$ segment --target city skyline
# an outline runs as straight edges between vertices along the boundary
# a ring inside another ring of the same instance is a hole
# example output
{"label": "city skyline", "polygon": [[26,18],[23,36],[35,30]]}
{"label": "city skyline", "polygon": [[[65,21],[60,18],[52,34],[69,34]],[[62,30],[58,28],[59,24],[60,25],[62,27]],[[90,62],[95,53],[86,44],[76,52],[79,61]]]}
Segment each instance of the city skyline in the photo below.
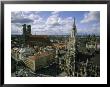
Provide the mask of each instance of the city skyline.
{"label": "city skyline", "polygon": [[74,16],[76,18],[76,22],[77,32],[79,34],[93,34],[100,35],[100,12],[98,11],[54,11],[56,12],[52,11],[14,11],[12,12],[11,13],[11,34],[13,35],[18,34],[22,34],[22,26],[23,24],[27,24],[31,25],[32,29],[31,32],[34,36],[35,34],[38,35],[69,35],[70,33],[70,31],[72,28]]}
{"label": "city skyline", "polygon": [[[79,13],[76,12],[78,16],[77,17],[78,21],[76,23],[76,17],[72,17],[73,12],[62,12],[63,15],[61,17],[61,12],[51,12],[52,16],[49,16],[50,12],[37,13],[30,12],[26,13],[25,12],[21,12],[21,17],[15,15],[16,19],[12,18],[12,23],[16,23],[23,24],[21,29],[23,29],[23,34],[21,35],[15,36],[11,35],[11,57],[13,61],[12,65],[15,65],[11,70],[12,72],[12,76],[17,77],[28,77],[32,76],[36,77],[40,76],[47,77],[53,76],[57,77],[61,76],[66,77],[64,76],[73,77],[91,77],[89,76],[95,77],[99,77],[100,75],[100,37],[94,36],[77,37],[77,26],[75,25],[79,24],[78,22],[85,24],[92,25],[96,22],[100,21],[98,19],[96,20],[97,17],[93,16],[93,14],[95,15],[97,14],[93,12],[87,14],[89,15],[85,15],[83,20],[80,19],[80,14],[85,14],[81,12]],[[33,15],[33,14],[37,14],[39,13],[40,16]],[[68,37],[63,36],[64,35],[71,35]],[[34,34],[34,32],[38,32],[37,33],[36,35],[32,35]],[[55,36],[57,35],[62,35],[62,36]],[[91,33],[96,32],[95,30]],[[30,15],[31,16],[26,16],[26,15]],[[45,13],[45,17],[43,17]],[[22,63],[21,65],[18,63]],[[92,17],[89,16],[92,15]],[[84,27],[86,26],[81,26]],[[52,35],[54,36],[49,36]]]}

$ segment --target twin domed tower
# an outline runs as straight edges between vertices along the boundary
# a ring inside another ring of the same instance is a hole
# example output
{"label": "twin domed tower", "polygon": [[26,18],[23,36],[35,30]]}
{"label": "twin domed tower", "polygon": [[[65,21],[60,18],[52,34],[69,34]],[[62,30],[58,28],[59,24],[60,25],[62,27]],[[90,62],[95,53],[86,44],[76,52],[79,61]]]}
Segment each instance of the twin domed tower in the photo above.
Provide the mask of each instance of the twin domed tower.
{"label": "twin domed tower", "polygon": [[23,41],[24,45],[25,46],[26,46],[28,42],[29,38],[31,34],[31,25],[27,25],[26,24],[22,25],[23,27],[23,39],[24,43]]}

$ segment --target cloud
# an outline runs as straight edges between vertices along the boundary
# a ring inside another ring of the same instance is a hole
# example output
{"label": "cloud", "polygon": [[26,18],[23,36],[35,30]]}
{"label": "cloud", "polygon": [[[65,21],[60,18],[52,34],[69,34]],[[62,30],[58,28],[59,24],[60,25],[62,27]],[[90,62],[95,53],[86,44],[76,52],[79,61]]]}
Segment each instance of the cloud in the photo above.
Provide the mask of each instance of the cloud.
{"label": "cloud", "polygon": [[72,27],[73,23],[73,19],[72,17],[68,17],[64,18],[60,17],[59,14],[61,12],[56,11],[58,12],[51,12],[51,16],[50,14],[47,18],[42,18],[38,13],[40,12],[36,12],[36,13],[32,11],[22,11],[24,12],[18,11],[20,12],[12,12],[12,17],[11,15],[12,19],[11,17],[12,21],[11,19],[12,25],[12,34],[16,34],[17,33],[21,34],[22,32],[22,25],[23,23],[30,24],[31,24],[32,28],[31,33],[34,34],[40,34],[44,35],[46,34],[51,35],[55,35],[55,34],[59,35],[64,34],[68,34],[70,30]]}
{"label": "cloud", "polygon": [[60,17],[59,19],[58,15],[53,15],[49,16],[46,22],[47,25],[59,25]]}
{"label": "cloud", "polygon": [[[15,12],[11,12],[11,18],[12,28],[11,26],[12,30],[12,34],[16,34],[15,33],[21,34],[21,32],[19,32],[19,28],[21,28],[22,31],[22,24],[26,23],[27,24],[31,24],[32,28],[32,29],[39,28],[37,29],[43,28],[43,24],[44,22],[40,16],[37,14],[40,12],[32,11],[13,11]],[[19,27],[18,28],[18,26],[19,26]]]}
{"label": "cloud", "polygon": [[63,19],[59,22],[63,25],[67,25],[72,26],[73,22],[73,18],[72,17],[68,17]]}
{"label": "cloud", "polygon": [[56,35],[64,34],[68,34],[70,30],[71,29],[72,29],[73,22],[73,18],[71,17],[69,17],[63,18],[59,16],[59,12],[52,12],[51,16],[48,17],[46,23],[46,27],[44,27],[48,30],[48,34],[58,34]]}
{"label": "cloud", "polygon": [[11,22],[14,23],[31,23],[29,22],[33,23],[35,18],[35,20],[40,20],[40,17],[36,14],[39,12],[29,11],[13,11],[15,12],[11,12]]}
{"label": "cloud", "polygon": [[21,27],[18,23],[16,24],[17,23],[12,23],[11,26],[11,33],[14,34],[18,34],[16,35],[21,34],[22,34],[22,25]]}
{"label": "cloud", "polygon": [[15,23],[32,23],[33,21],[33,20],[25,18],[21,19],[14,19],[10,22]]}
{"label": "cloud", "polygon": [[[12,12],[11,15],[11,24],[12,22],[11,33],[14,34],[22,34],[22,24],[27,23],[25,24],[30,24],[31,26],[31,30],[32,28],[31,32],[32,34],[47,35],[61,35],[70,34],[70,32],[73,26],[73,22],[74,20],[72,16],[62,17],[59,13],[61,12],[51,12],[51,14],[47,14],[45,15],[49,15],[45,18],[41,16],[46,14],[43,13],[42,15],[38,14],[41,12],[31,11],[26,11],[20,12],[22,11],[18,11],[16,12]],[[95,33],[99,34],[100,32],[100,27],[98,23],[96,23],[86,24],[89,25],[82,28],[80,28],[78,24],[81,24],[79,23],[77,24],[76,25],[78,29],[78,33],[83,33],[87,34],[86,33],[90,34]],[[84,21],[81,23],[86,23],[88,22],[95,21],[99,20],[98,15],[100,13],[94,12],[89,12],[85,14],[84,13],[84,17],[83,20],[80,21]]]}
{"label": "cloud", "polygon": [[79,34],[93,34],[100,35],[100,24],[98,23],[94,24],[93,24],[87,27],[83,28],[78,28],[77,31]]}
{"label": "cloud", "polygon": [[100,12],[98,11],[91,11],[86,13],[85,12],[84,17],[81,21],[81,23],[88,23],[94,21],[99,21],[100,19]]}

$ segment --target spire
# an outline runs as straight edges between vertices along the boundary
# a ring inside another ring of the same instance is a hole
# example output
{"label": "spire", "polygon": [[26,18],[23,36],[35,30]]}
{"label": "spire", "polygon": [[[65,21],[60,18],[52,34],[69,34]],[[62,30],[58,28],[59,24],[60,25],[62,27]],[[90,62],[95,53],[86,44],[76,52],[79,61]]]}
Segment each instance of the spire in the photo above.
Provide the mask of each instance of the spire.
{"label": "spire", "polygon": [[76,28],[75,21],[75,16],[74,19],[73,28]]}
{"label": "spire", "polygon": [[76,29],[75,18],[74,16],[74,20],[73,25],[71,31],[71,36],[72,38],[76,36],[76,31],[77,33]]}
{"label": "spire", "polygon": [[74,18],[74,26],[75,24],[75,16]]}

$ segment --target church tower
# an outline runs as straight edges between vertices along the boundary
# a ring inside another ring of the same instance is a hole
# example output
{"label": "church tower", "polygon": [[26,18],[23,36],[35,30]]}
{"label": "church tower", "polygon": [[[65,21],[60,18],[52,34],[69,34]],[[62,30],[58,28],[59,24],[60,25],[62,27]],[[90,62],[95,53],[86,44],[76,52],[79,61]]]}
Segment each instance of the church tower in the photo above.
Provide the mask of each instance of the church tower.
{"label": "church tower", "polygon": [[26,46],[26,24],[24,24],[22,25],[23,29],[23,47]]}
{"label": "church tower", "polygon": [[28,44],[29,46],[29,38],[31,34],[31,25],[28,25],[24,24],[23,26],[22,24],[23,30],[23,45],[25,48]]}

